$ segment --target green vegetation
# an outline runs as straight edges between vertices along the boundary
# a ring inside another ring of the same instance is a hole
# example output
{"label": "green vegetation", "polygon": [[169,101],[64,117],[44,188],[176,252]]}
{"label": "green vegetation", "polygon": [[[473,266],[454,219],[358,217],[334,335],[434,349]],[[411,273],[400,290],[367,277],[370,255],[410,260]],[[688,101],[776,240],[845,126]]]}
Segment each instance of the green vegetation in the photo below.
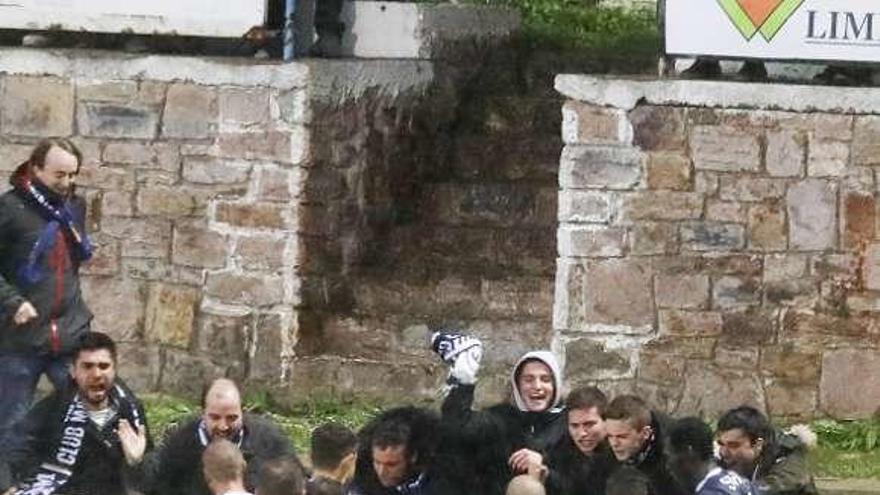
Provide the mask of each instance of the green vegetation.
{"label": "green vegetation", "polygon": [[875,419],[860,421],[844,421],[820,420],[812,423],[811,427],[817,434],[819,442],[819,448],[815,450],[813,457],[816,473],[821,476],[825,476],[841,478],[880,478],[880,421]]}

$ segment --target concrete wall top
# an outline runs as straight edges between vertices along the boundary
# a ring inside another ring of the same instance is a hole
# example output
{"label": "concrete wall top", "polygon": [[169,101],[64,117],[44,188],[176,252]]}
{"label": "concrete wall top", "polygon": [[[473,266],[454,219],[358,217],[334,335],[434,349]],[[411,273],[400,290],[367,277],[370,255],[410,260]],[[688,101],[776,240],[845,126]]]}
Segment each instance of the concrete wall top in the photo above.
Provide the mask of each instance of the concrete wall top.
{"label": "concrete wall top", "polygon": [[623,79],[619,78],[569,74],[561,74],[555,78],[555,89],[567,97],[596,105],[612,107],[628,110],[642,103],[656,105],[691,106],[736,109],[780,110],[784,111],[871,114],[880,114],[880,91],[876,88],[829,87],[814,85],[762,84],[720,81]]}
{"label": "concrete wall top", "polygon": [[309,66],[300,62],[291,63],[271,62],[242,58],[215,58],[157,55],[137,55],[103,51],[26,49],[16,48],[0,48],[0,74],[52,76],[81,79],[110,80],[150,80],[164,82],[190,82],[198,84],[266,87],[284,89],[304,87],[309,77]]}

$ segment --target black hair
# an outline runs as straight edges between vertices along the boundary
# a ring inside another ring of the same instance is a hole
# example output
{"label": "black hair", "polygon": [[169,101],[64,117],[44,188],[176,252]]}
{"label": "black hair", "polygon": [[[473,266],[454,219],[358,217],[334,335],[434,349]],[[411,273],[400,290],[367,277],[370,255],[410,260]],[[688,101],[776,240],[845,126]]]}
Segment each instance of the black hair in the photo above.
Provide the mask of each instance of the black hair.
{"label": "black hair", "polygon": [[772,435],[772,427],[768,419],[765,415],[755,408],[750,406],[740,406],[726,412],[718,421],[717,429],[719,433],[735,429],[740,429],[749,437],[752,442],[756,442],[759,438],[769,440]]}
{"label": "black hair", "polygon": [[77,360],[81,352],[86,351],[106,350],[109,352],[114,363],[117,361],[117,351],[115,342],[107,334],[99,332],[87,332],[79,342],[74,357],[74,362]]}
{"label": "black hair", "polygon": [[607,482],[606,491],[606,495],[649,495],[649,490],[648,481],[645,475],[640,470],[633,466],[627,465],[622,465],[611,474]]}
{"label": "black hair", "polygon": [[567,412],[576,409],[588,409],[596,408],[599,415],[603,417],[608,404],[608,400],[605,394],[599,388],[592,386],[580,387],[573,390],[569,393],[565,400],[565,405]]}
{"label": "black hair", "polygon": [[321,477],[317,477],[308,482],[306,490],[306,495],[344,495],[344,490],[342,485],[335,481]]}
{"label": "black hair", "polygon": [[357,445],[357,438],[352,430],[338,423],[331,422],[320,425],[313,430],[311,438],[311,455],[312,465],[316,468],[326,470],[332,470],[339,466],[345,456],[356,451]]}
{"label": "black hair", "polygon": [[710,427],[698,417],[687,417],[678,420],[673,423],[669,433],[669,441],[673,451],[677,453],[683,453],[687,452],[696,455],[700,460],[707,461],[713,457],[713,435]]}
{"label": "black hair", "polygon": [[298,495],[303,493],[305,489],[305,478],[304,471],[300,463],[296,459],[288,456],[278,458],[265,461],[260,468],[259,477],[259,491],[260,495]]}

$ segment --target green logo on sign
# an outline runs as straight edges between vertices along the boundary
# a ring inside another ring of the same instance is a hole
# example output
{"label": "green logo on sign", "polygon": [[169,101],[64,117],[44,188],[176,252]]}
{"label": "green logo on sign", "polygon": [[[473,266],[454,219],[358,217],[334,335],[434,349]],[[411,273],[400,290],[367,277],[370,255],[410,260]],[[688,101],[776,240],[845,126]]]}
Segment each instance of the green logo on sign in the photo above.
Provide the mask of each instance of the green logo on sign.
{"label": "green logo on sign", "polygon": [[802,4],[805,0],[718,0],[719,4],[746,40],[750,40],[759,32],[766,41],[770,42],[794,13]]}

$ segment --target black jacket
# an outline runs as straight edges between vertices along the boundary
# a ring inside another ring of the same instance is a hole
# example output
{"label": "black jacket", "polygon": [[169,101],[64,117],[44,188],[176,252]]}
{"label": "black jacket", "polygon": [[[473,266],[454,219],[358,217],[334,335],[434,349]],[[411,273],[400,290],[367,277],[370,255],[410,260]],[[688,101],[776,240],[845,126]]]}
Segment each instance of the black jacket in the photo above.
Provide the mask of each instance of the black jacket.
{"label": "black jacket", "polygon": [[[79,262],[73,254],[72,242],[61,228],[56,240],[56,246],[39,262],[46,276],[37,283],[27,286],[19,281],[17,273],[20,267],[24,265],[36,242],[48,221],[32,203],[14,189],[0,195],[0,353],[33,355],[54,352],[58,354],[69,354],[77,345],[79,340],[87,331],[92,315],[81,297],[79,274]],[[12,319],[18,308],[24,301],[29,301],[38,312],[38,318],[20,327],[15,328]],[[74,197],[70,203],[80,229],[84,232],[85,203],[80,197]],[[52,202],[61,203],[62,199],[46,189],[45,194]],[[53,339],[51,328],[52,319],[56,321],[57,338]]]}
{"label": "black jacket", "polygon": [[[127,488],[139,488],[142,482],[142,466],[128,467],[116,431],[119,419],[128,419],[129,411],[121,408],[116,418],[110,420],[100,430],[94,422],[89,422],[72,475],[61,490],[67,495],[127,495]],[[0,493],[14,484],[27,480],[41,465],[55,453],[63,434],[64,418],[73,395],[75,386],[66,391],[55,393],[37,403],[19,426],[23,431],[22,440],[6,449],[0,467]],[[146,427],[146,417],[142,406],[133,394],[129,395]],[[148,436],[147,450],[152,449],[152,441],[147,428]]]}
{"label": "black jacket", "polygon": [[768,440],[752,478],[755,485],[761,495],[813,495],[818,493],[811,473],[807,456],[807,447],[799,438],[776,429],[772,437]]}
{"label": "black jacket", "polygon": [[[635,468],[645,476],[648,486],[649,495],[690,495],[689,491],[680,485],[668,470],[667,463],[668,430],[671,419],[657,412],[652,412],[652,426],[654,434],[652,438],[645,446],[642,451],[633,458],[628,460],[623,463]],[[608,479],[607,484],[612,485],[617,481],[615,474],[620,470],[615,470]]]}
{"label": "black jacket", "polygon": [[604,495],[607,478],[616,466],[617,462],[607,442],[602,441],[591,455],[587,456],[580,451],[568,435],[549,452],[546,464],[549,470],[545,485],[548,495]]}
{"label": "black jacket", "polygon": [[[198,433],[199,417],[195,417],[179,425],[168,432],[159,448],[147,460],[148,493],[159,495],[212,495],[203,478],[201,457],[205,448],[200,441]],[[247,464],[247,471],[245,477],[245,485],[251,493],[259,483],[258,475],[262,462],[287,456],[296,457],[290,440],[278,426],[266,418],[246,413],[243,418],[244,436],[240,448]]]}
{"label": "black jacket", "polygon": [[566,425],[563,412],[557,410],[541,412],[524,412],[509,404],[500,404],[481,411],[472,411],[475,389],[473,385],[458,385],[453,387],[442,406],[443,422],[453,433],[449,440],[451,449],[457,451],[457,467],[451,471],[457,473],[455,484],[467,490],[461,492],[485,495],[504,494],[506,485],[514,475],[508,464],[509,456],[519,449],[527,448],[546,455],[564,437]]}

